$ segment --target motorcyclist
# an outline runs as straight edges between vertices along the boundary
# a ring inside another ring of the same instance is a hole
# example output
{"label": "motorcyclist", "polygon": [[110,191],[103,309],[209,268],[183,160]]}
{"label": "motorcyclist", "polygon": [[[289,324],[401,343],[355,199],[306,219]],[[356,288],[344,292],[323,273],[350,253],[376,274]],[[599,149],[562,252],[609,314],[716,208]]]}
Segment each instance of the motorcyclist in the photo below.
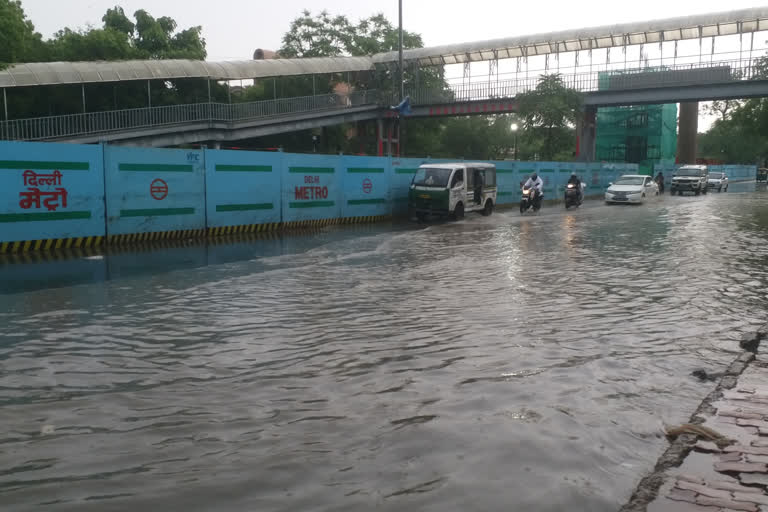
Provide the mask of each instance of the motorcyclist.
{"label": "motorcyclist", "polygon": [[579,202],[581,203],[583,200],[583,190],[582,183],[580,179],[576,174],[577,173],[572,173],[567,183],[567,184],[571,184],[575,187],[578,192]]}
{"label": "motorcyclist", "polygon": [[661,171],[660,170],[655,179],[659,189],[659,193],[663,193],[664,191],[664,177]]}
{"label": "motorcyclist", "polygon": [[543,197],[543,180],[534,172],[524,184],[524,188],[532,188],[536,191],[535,200],[537,209],[540,205]]}

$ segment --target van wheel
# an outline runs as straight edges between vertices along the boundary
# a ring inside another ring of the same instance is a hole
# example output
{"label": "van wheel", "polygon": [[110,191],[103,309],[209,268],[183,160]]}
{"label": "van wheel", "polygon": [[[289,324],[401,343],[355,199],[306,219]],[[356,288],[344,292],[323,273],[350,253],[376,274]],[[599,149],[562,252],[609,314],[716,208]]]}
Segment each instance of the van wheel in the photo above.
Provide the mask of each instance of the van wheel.
{"label": "van wheel", "polygon": [[455,207],[453,214],[453,218],[454,220],[458,220],[463,219],[464,215],[464,207],[463,203],[459,202]]}
{"label": "van wheel", "polygon": [[493,204],[492,200],[488,199],[485,204],[482,214],[484,216],[488,216],[492,215],[493,211]]}

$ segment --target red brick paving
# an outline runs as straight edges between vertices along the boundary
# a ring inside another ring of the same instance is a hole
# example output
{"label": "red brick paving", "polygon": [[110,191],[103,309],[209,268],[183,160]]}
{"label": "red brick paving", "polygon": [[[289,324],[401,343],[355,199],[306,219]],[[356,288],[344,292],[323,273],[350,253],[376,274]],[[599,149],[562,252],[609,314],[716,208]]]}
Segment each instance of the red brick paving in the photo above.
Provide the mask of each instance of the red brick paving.
{"label": "red brick paving", "polygon": [[768,357],[758,355],[757,359],[750,364],[738,379],[735,388],[724,392],[721,400],[713,404],[717,411],[713,417],[707,418],[705,426],[713,429],[736,442],[721,450],[714,443],[700,439],[679,469],[669,471],[656,499],[648,505],[647,512],[768,512],[768,385]]}

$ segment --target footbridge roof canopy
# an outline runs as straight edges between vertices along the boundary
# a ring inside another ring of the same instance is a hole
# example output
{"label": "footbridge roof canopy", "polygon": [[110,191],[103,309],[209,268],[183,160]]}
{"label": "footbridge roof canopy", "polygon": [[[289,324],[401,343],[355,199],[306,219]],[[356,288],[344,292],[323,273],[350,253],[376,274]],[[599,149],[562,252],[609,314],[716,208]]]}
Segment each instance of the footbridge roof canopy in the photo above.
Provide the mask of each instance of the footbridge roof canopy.
{"label": "footbridge roof canopy", "polygon": [[[407,62],[427,66],[432,66],[570,52],[603,48],[749,33],[768,30],[768,6],[726,12],[554,32],[481,41],[405,50],[403,57]],[[17,64],[0,71],[0,88],[47,85],[93,83],[139,80],[166,80],[186,78],[200,78],[218,80],[235,80],[330,73],[338,73],[373,70],[376,65],[395,65],[399,59],[397,51],[358,57],[335,57],[233,61],[152,60],[96,62],[61,62]]]}
{"label": "footbridge roof canopy", "polygon": [[[739,34],[768,30],[768,6],[726,12],[655,20],[646,22],[630,23],[496,39],[466,43],[405,50],[402,58],[423,65],[438,65],[552,54],[613,47],[695,39],[707,37]],[[375,63],[397,62],[397,51],[373,56]]]}

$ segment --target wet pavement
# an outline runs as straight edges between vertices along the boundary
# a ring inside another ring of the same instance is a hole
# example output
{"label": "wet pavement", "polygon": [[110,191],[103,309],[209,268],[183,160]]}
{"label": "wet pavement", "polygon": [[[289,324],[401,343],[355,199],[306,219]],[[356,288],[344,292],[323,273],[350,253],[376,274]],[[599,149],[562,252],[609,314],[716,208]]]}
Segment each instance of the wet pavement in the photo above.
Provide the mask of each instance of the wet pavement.
{"label": "wet pavement", "polygon": [[739,377],[733,389],[726,390],[720,400],[712,405],[717,409],[715,414],[705,418],[705,426],[724,436],[730,443],[719,445],[700,439],[680,467],[668,472],[657,499],[649,504],[647,512],[710,512],[735,510],[753,512],[768,510],[768,495],[765,490],[768,485],[768,358],[760,352],[756,358]]}
{"label": "wet pavement", "polygon": [[575,212],[548,205],[540,215],[522,217],[513,210],[433,226],[383,225],[355,231],[336,227],[302,236],[88,256],[64,262],[0,264],[0,509],[69,511],[156,510],[216,511],[362,510],[617,510],[668,444],[660,435],[661,424],[683,423],[712,388],[689,375],[694,368],[721,371],[733,358],[741,335],[765,323],[768,283],[768,193],[733,186],[731,192],[700,197],[668,197],[637,208],[590,203]]}

